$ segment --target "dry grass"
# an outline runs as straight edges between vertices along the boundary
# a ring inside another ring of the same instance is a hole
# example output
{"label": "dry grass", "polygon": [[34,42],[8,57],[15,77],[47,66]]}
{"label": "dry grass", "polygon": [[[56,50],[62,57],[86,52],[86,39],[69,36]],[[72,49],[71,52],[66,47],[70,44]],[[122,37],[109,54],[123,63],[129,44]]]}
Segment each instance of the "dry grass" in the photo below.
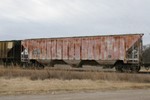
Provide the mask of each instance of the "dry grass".
{"label": "dry grass", "polygon": [[150,86],[150,84],[146,83],[133,83],[129,82],[111,81],[105,81],[99,80],[95,81],[89,80],[59,80],[57,79],[43,80],[44,81],[40,80],[32,81],[32,80],[25,78],[20,78],[8,79],[0,78],[0,83],[1,81],[0,88],[0,95],[4,95],[21,94],[31,94],[48,93],[54,93],[60,91],[81,91],[98,90],[108,90],[125,89],[130,89],[137,88],[135,89],[144,88],[149,88]]}
{"label": "dry grass", "polygon": [[111,72],[113,73],[103,72],[84,72],[68,71],[48,70],[25,70],[18,68],[1,68],[0,71],[0,95],[11,94],[19,94],[26,93],[24,94],[43,93],[50,93],[54,91],[78,91],[83,90],[81,91],[92,90],[101,90],[120,89],[139,88],[150,88],[150,75],[148,74],[135,74],[123,73],[119,73]]}
{"label": "dry grass", "polygon": [[148,74],[134,74],[124,73],[108,72],[92,72],[94,71],[88,72],[90,71],[86,72],[70,71],[51,70],[30,70],[32,69],[28,70],[24,70],[19,68],[1,68],[0,71],[0,77],[5,77],[3,78],[9,79],[19,77],[26,77],[32,80],[39,80],[52,79],[69,80],[76,79],[83,80],[81,79],[97,80],[101,80],[118,81],[134,82],[143,83],[150,83],[150,75]]}

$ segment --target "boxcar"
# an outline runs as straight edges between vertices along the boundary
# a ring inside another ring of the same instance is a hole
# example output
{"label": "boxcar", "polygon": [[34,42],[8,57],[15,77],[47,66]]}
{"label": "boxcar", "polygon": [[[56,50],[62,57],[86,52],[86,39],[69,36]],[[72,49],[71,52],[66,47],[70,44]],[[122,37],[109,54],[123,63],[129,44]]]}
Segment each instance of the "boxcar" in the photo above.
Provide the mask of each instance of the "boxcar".
{"label": "boxcar", "polygon": [[21,44],[23,47],[22,58],[21,58],[23,62],[28,61],[33,63],[36,65],[43,66],[47,65],[49,66],[53,66],[56,64],[68,64],[72,66],[79,67],[83,67],[81,66],[87,64],[96,65],[100,65],[106,67],[112,68],[115,67],[117,71],[132,71],[136,72],[140,70],[140,67],[142,63],[142,38],[143,34],[124,34],[122,35],[106,35],[96,36],[76,37],[55,38],[51,38],[31,39],[27,39],[22,41]]}
{"label": "boxcar", "polygon": [[20,54],[21,48],[21,41],[19,40],[17,41],[0,41],[0,63],[4,65],[12,64],[15,65],[19,63],[20,63],[21,53]]}

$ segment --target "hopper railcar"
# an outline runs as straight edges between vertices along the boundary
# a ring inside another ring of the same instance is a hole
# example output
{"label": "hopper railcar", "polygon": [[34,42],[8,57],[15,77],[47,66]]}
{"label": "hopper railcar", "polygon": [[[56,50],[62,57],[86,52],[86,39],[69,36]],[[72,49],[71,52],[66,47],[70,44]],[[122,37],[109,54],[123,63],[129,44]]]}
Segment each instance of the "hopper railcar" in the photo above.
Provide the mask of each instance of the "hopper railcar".
{"label": "hopper railcar", "polygon": [[[124,71],[138,72],[140,70],[140,66],[142,66],[142,38],[143,34],[124,34],[122,35],[109,35],[95,36],[75,37],[54,38],[29,39],[23,40],[22,40],[21,44],[24,48],[22,54],[28,54],[26,55],[22,55],[22,59],[28,59],[30,60],[26,60],[36,65],[44,67],[46,65],[50,66],[54,66],[56,64],[68,64],[75,67],[83,67],[81,66],[86,64],[97,65],[101,65],[105,67],[111,68],[115,67],[117,71],[123,72]],[[24,57],[29,57],[27,58],[23,58]]]}

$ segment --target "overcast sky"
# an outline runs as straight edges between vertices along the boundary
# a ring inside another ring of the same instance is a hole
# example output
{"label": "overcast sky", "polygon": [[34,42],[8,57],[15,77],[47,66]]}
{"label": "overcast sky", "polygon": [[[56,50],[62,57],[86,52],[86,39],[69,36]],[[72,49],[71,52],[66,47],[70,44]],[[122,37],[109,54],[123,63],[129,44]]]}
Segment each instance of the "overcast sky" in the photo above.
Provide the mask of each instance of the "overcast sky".
{"label": "overcast sky", "polygon": [[145,33],[144,40],[144,44],[149,44],[150,42],[150,0],[0,0],[0,40],[7,40],[33,38],[40,38],[55,37],[82,36],[86,36],[106,34],[123,34],[130,33],[128,34],[135,33]]}

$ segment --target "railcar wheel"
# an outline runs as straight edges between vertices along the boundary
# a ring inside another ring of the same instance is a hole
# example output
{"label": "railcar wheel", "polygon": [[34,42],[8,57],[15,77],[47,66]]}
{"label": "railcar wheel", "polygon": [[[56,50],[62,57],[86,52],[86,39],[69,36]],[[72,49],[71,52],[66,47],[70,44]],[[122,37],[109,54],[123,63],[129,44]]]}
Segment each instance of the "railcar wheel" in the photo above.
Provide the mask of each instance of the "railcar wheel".
{"label": "railcar wheel", "polygon": [[40,64],[39,62],[35,62],[35,68],[41,70],[39,69],[44,69],[44,65]]}
{"label": "railcar wheel", "polygon": [[145,67],[146,70],[148,71],[150,68],[150,66]]}
{"label": "railcar wheel", "polygon": [[123,69],[121,65],[119,65],[115,67],[116,71],[119,72],[123,72]]}
{"label": "railcar wheel", "polygon": [[22,63],[21,65],[23,69],[29,68],[28,67],[28,63],[24,62],[26,63]]}
{"label": "railcar wheel", "polygon": [[138,73],[140,69],[140,66],[134,66],[131,68],[131,72],[134,73]]}
{"label": "railcar wheel", "polygon": [[8,66],[6,62],[3,63],[4,67],[7,67]]}

